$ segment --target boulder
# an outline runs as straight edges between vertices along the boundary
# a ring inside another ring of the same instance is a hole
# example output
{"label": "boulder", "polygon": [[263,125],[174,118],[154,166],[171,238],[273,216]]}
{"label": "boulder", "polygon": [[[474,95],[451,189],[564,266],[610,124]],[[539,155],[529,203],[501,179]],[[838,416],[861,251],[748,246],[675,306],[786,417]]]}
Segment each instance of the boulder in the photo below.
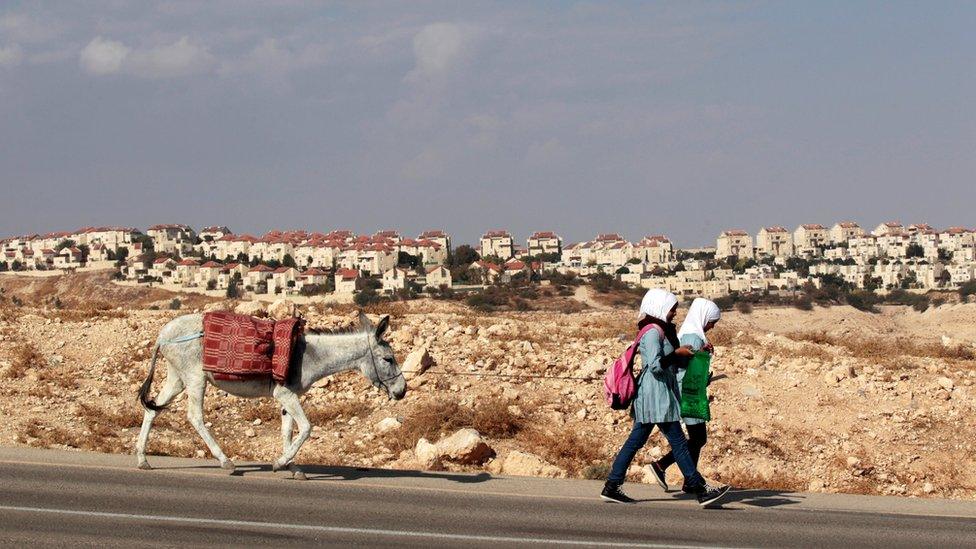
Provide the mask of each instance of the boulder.
{"label": "boulder", "polygon": [[436,445],[437,454],[443,459],[462,464],[481,464],[495,455],[494,451],[482,438],[478,431],[468,428],[458,430],[453,434],[438,441]]}
{"label": "boulder", "polygon": [[295,305],[291,300],[285,299],[280,299],[275,301],[269,306],[267,310],[269,317],[278,320],[294,317],[296,309]]}
{"label": "boulder", "polygon": [[421,467],[425,469],[436,469],[440,468],[440,458],[437,447],[424,438],[420,438],[417,443],[414,450],[414,454]]}
{"label": "boulder", "polygon": [[504,474],[519,476],[530,476],[556,478],[562,478],[566,476],[566,471],[558,467],[548,463],[538,456],[533,454],[515,450],[508,454],[501,463],[500,472]]}
{"label": "boulder", "polygon": [[952,391],[954,384],[952,380],[946,377],[939,377],[937,380],[938,385],[943,389],[947,391]]}
{"label": "boulder", "polygon": [[406,380],[410,380],[418,376],[435,364],[426,346],[416,349],[407,356],[401,366],[401,370]]}
{"label": "boulder", "polygon": [[596,357],[591,357],[586,360],[579,370],[579,375],[582,377],[595,377],[603,375],[606,371],[608,366],[603,361]]}
{"label": "boulder", "polygon": [[375,425],[376,432],[381,434],[389,432],[401,428],[402,422],[398,418],[394,417],[387,417],[380,421]]}
{"label": "boulder", "polygon": [[235,307],[234,312],[241,314],[259,317],[263,317],[267,316],[263,303],[259,301],[245,301],[240,303]]}

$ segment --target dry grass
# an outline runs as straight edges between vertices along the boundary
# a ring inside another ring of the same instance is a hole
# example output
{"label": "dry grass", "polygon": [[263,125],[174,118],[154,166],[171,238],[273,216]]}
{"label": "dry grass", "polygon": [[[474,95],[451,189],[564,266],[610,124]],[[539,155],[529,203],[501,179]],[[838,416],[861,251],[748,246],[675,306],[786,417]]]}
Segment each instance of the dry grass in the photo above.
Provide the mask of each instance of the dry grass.
{"label": "dry grass", "polygon": [[421,437],[433,442],[462,428],[473,428],[486,437],[496,439],[506,439],[517,435],[524,429],[528,421],[525,416],[517,416],[509,409],[510,401],[497,397],[490,397],[477,403],[476,407],[462,406],[452,400],[437,400],[430,403],[415,405],[405,418],[402,427],[387,434],[387,445],[394,453],[413,448]]}
{"label": "dry grass", "polygon": [[348,420],[354,417],[360,418],[369,414],[372,410],[371,406],[367,403],[356,400],[350,400],[331,403],[325,406],[319,406],[312,408],[306,409],[306,416],[313,425],[322,426],[336,420]]}
{"label": "dry grass", "polygon": [[10,361],[10,365],[5,374],[8,379],[18,379],[23,377],[26,373],[28,369],[33,368],[37,369],[42,368],[47,365],[47,361],[33,343],[27,342],[14,349]]}
{"label": "dry grass", "polygon": [[128,318],[128,312],[118,310],[107,303],[96,303],[77,308],[48,309],[41,312],[41,316],[52,319],[59,319],[63,322],[78,322],[90,320],[100,320],[116,318]]}
{"label": "dry grass", "polygon": [[754,470],[744,466],[716,476],[716,480],[730,485],[736,488],[760,489],[793,492],[806,490],[807,486],[803,480],[786,472],[784,467],[778,468],[773,478],[765,478],[758,475]]}
{"label": "dry grass", "polygon": [[259,419],[265,423],[272,421],[276,421],[281,415],[281,410],[275,401],[267,399],[256,399],[252,400],[243,400],[239,405],[241,409],[241,418],[249,422]]}
{"label": "dry grass", "polygon": [[859,358],[868,358],[873,359],[909,356],[923,358],[940,358],[950,360],[972,361],[976,359],[976,349],[967,345],[960,345],[948,347],[937,343],[920,342],[914,339],[898,337],[886,338],[858,338],[833,336],[824,332],[793,332],[786,335],[792,340],[820,345],[828,345],[843,348],[852,356]]}
{"label": "dry grass", "polygon": [[546,429],[539,427],[533,427],[520,432],[516,439],[521,447],[544,458],[549,462],[559,466],[566,470],[570,475],[581,476],[589,470],[591,475],[595,473],[589,468],[597,462],[606,462],[609,458],[609,454],[604,451],[602,440],[594,435],[569,426],[563,426],[550,429]]}

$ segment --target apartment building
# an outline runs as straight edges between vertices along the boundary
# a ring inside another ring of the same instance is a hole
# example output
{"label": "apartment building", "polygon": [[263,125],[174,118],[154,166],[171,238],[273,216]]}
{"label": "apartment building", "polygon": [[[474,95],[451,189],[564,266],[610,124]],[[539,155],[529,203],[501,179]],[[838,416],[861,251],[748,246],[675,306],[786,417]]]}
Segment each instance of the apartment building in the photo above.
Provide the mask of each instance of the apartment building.
{"label": "apartment building", "polygon": [[759,256],[774,257],[787,257],[792,256],[794,251],[793,236],[787,229],[781,226],[761,227],[756,238],[756,251]]}
{"label": "apartment building", "polygon": [[753,240],[746,231],[739,229],[730,229],[722,232],[717,239],[715,256],[718,258],[735,257],[740,258],[753,258]]}

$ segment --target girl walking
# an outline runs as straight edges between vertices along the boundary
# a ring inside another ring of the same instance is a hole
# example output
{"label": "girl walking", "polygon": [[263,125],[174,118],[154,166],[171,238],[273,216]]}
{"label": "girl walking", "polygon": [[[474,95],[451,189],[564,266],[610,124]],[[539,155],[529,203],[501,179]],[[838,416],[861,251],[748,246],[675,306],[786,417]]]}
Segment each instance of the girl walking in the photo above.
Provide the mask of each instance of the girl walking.
{"label": "girl walking", "polygon": [[[691,305],[687,315],[678,333],[679,343],[695,352],[703,350],[711,353],[711,346],[706,336],[706,332],[710,331],[722,317],[719,307],[712,301],[702,298],[696,298]],[[688,450],[697,469],[701,450],[707,441],[707,420],[683,416],[682,420],[686,427],[688,435]],[[651,464],[652,469],[656,476],[659,484],[667,491],[668,488],[665,478],[665,473],[668,467],[677,461],[672,450],[659,460]],[[676,376],[680,393],[682,381],[686,372],[685,368],[679,368]],[[692,490],[686,481],[681,490],[689,494]]]}
{"label": "girl walking", "polygon": [[624,483],[627,469],[637,453],[645,444],[655,425],[664,434],[690,491],[696,494],[700,505],[705,506],[718,500],[728,491],[728,487],[717,488],[708,485],[695,466],[681,424],[678,382],[672,364],[676,356],[692,357],[693,353],[688,347],[680,347],[673,322],[678,303],[674,295],[662,289],[650,289],[642,300],[638,325],[639,330],[650,323],[662,328],[648,330],[639,342],[642,367],[638,379],[637,395],[631,408],[634,424],[631,433],[614,460],[601,497],[610,502],[629,503],[635,502],[621,491],[620,486]]}

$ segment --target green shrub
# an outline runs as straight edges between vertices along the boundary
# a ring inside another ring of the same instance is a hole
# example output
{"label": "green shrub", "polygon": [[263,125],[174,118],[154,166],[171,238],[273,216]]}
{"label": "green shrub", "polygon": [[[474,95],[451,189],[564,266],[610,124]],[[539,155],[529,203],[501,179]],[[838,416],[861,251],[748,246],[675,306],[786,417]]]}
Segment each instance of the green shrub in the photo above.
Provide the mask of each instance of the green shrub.
{"label": "green shrub", "polygon": [[804,295],[796,298],[793,302],[793,306],[797,309],[804,311],[813,311],[813,300],[808,296]]}
{"label": "green shrub", "polygon": [[960,296],[964,301],[971,295],[976,295],[976,280],[972,280],[961,284],[959,291]]}
{"label": "green shrub", "polygon": [[846,300],[847,304],[859,310],[874,313],[879,312],[875,305],[878,303],[879,299],[877,295],[869,291],[861,290],[851,292],[846,295]]}
{"label": "green shrub", "polygon": [[181,303],[180,299],[176,298],[173,298],[167,307],[171,310],[178,310],[180,309],[182,304]]}

